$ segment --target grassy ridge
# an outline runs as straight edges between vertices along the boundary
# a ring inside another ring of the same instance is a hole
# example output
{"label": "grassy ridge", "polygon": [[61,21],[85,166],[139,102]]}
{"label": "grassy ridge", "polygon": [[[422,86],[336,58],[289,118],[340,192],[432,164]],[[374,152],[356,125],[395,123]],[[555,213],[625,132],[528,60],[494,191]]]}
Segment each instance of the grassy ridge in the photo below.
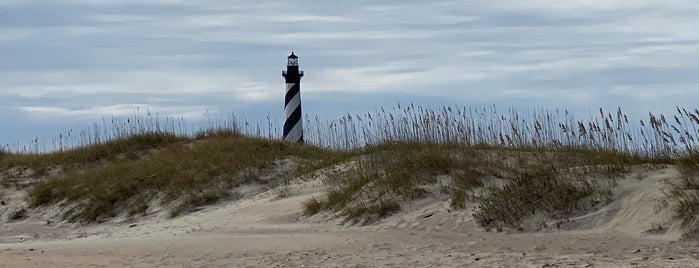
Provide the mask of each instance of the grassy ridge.
{"label": "grassy ridge", "polygon": [[[537,214],[546,214],[551,217],[565,219],[576,212],[608,201],[616,178],[627,173],[633,165],[681,164],[686,178],[684,183],[676,186],[673,198],[677,200],[676,213],[686,224],[699,227],[699,194],[696,190],[699,180],[693,170],[697,170],[696,153],[699,146],[699,110],[677,109],[677,114],[669,117],[650,113],[647,119],[631,120],[619,108],[612,114],[599,109],[599,117],[583,121],[577,120],[567,111],[539,109],[523,113],[511,108],[502,113],[494,107],[466,108],[445,107],[434,110],[410,105],[389,110],[380,109],[376,114],[348,115],[326,124],[316,121],[318,136],[320,145],[342,149],[366,145],[365,156],[357,161],[357,167],[340,172],[326,182],[328,193],[325,197],[309,199],[305,204],[307,213],[312,214],[322,210],[338,212],[351,221],[371,221],[397,210],[402,202],[420,197],[423,188],[447,178],[448,184],[445,191],[451,194],[451,207],[462,207],[467,197],[479,204],[473,217],[486,228],[504,226],[520,228],[527,219]],[[469,196],[470,189],[494,178],[502,179],[508,182],[504,187],[492,187],[480,196]]]}
{"label": "grassy ridge", "polygon": [[[338,171],[325,181],[328,192],[324,198],[313,198],[306,203],[306,210],[309,215],[325,210],[336,212],[354,222],[371,222],[399,209],[401,203],[423,197],[429,188],[437,185],[442,193],[450,195],[450,206],[455,209],[464,208],[466,203],[475,202],[480,203],[474,216],[481,225],[488,228],[506,226],[518,228],[527,217],[539,213],[544,213],[553,217],[568,217],[579,209],[591,207],[608,201],[616,179],[632,169],[633,165],[672,163],[611,152],[567,149],[551,150],[527,148],[517,150],[507,147],[474,147],[456,144],[406,143],[399,142],[367,148],[355,162],[355,167]],[[476,195],[472,190],[494,180],[510,181],[505,187],[489,187],[484,194]]]}
{"label": "grassy ridge", "polygon": [[233,133],[211,132],[194,140],[163,133],[147,133],[91,147],[56,153],[26,156],[14,156],[1,164],[6,166],[21,165],[32,166],[42,162],[46,165],[57,165],[75,167],[67,170],[58,177],[37,183],[29,193],[31,206],[38,206],[64,201],[75,205],[65,216],[68,220],[87,222],[98,221],[125,212],[130,215],[144,213],[154,200],[165,205],[170,204],[170,212],[172,216],[179,214],[182,210],[214,202],[232,196],[234,188],[242,184],[254,182],[268,183],[259,178],[264,175],[264,169],[274,167],[274,161],[292,156],[310,160],[325,159],[335,159],[338,153],[314,147],[249,137]]}
{"label": "grassy ridge", "polygon": [[80,147],[70,150],[60,152],[39,154],[17,154],[5,153],[4,157],[0,156],[0,168],[6,168],[17,166],[32,168],[35,173],[39,175],[44,175],[49,167],[54,166],[60,166],[64,169],[69,170],[81,169],[102,161],[113,160],[120,158],[135,158],[137,152],[141,152],[150,149],[161,147],[166,145],[184,141],[187,139],[170,133],[158,132],[145,132],[141,133],[122,137],[97,145]]}
{"label": "grassy ridge", "polygon": [[512,228],[521,229],[523,224],[526,219],[538,214],[543,214],[546,218],[566,219],[573,215],[579,210],[594,207],[598,204],[611,202],[613,180],[602,180],[593,177],[561,176],[562,174],[553,168],[521,173],[501,188],[491,188],[489,195],[481,199],[474,215],[475,220],[482,226],[488,228],[493,227],[500,228],[504,225]]}
{"label": "grassy ridge", "polygon": [[314,199],[309,202],[308,213],[324,209],[340,211],[351,220],[372,221],[389,214],[400,208],[399,203],[421,197],[423,192],[421,186],[436,183],[439,175],[450,175],[452,180],[449,187],[446,191],[450,191],[457,196],[460,189],[480,185],[476,176],[482,172],[478,164],[474,162],[472,157],[462,155],[459,146],[432,144],[406,143],[399,142],[370,147],[356,161],[356,167],[336,173],[325,181],[328,190],[327,199],[321,200]]}
{"label": "grassy ridge", "polygon": [[[271,126],[265,131],[237,127],[235,119],[209,123],[213,128],[191,136],[178,134],[174,131],[153,131],[161,128],[136,120],[137,126],[119,126],[132,131],[112,134],[109,141],[51,153],[0,153],[0,168],[29,167],[42,175],[52,166],[60,166],[64,173],[36,183],[30,192],[32,206],[37,206],[65,201],[76,206],[65,216],[71,220],[88,222],[110,217],[120,212],[131,214],[143,213],[156,201],[170,205],[173,216],[183,210],[229,197],[236,186],[261,179],[265,170],[273,167],[276,160],[293,156],[308,164],[296,168],[293,172],[306,172],[351,158],[354,166],[337,171],[324,182],[328,190],[327,195],[308,200],[305,204],[307,214],[329,211],[356,222],[371,222],[398,210],[404,202],[422,198],[430,186],[438,185],[441,191],[451,197],[451,207],[459,209],[472,202],[478,203],[474,217],[485,228],[508,226],[519,229],[530,216],[543,214],[555,218],[565,218],[583,209],[607,202],[614,179],[640,164],[679,164],[684,177],[682,183],[676,185],[671,197],[676,203],[676,213],[694,233],[699,233],[699,110],[677,109],[677,115],[668,116],[651,114],[645,119],[631,120],[619,109],[610,114],[600,109],[598,117],[587,120],[576,120],[569,111],[540,109],[523,112],[510,108],[501,113],[494,107],[428,109],[411,105],[362,115],[347,115],[335,121],[323,122],[306,117],[306,139],[311,145],[288,144],[268,137],[256,138],[261,133],[276,133]],[[490,187],[476,196],[472,190],[494,180],[505,181],[504,186]]]}

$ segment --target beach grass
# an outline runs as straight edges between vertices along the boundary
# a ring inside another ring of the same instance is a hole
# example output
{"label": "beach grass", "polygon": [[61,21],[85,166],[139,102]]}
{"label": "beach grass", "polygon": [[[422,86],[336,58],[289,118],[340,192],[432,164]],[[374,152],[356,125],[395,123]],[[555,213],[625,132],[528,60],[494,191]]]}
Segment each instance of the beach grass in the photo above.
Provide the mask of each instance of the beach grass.
{"label": "beach grass", "polygon": [[[74,204],[64,217],[70,221],[88,222],[101,221],[125,212],[128,216],[144,214],[151,206],[162,203],[173,217],[185,210],[212,203],[235,195],[234,189],[240,185],[250,183],[271,183],[260,178],[274,166],[276,160],[291,156],[307,160],[308,165],[317,165],[320,159],[333,159],[337,153],[321,148],[245,136],[231,132],[212,132],[192,138],[177,137],[170,134],[154,133],[140,135],[113,142],[68,151],[26,156],[15,156],[3,164],[8,166],[25,164],[34,168],[40,160],[47,165],[71,166],[58,176],[37,182],[29,193],[31,206],[35,207],[63,202]],[[286,176],[295,176],[295,169]]]}
{"label": "beach grass", "polygon": [[32,207],[63,203],[68,208],[65,216],[69,221],[92,222],[108,219],[118,214],[141,215],[157,204],[167,208],[173,216],[200,206],[235,197],[235,187],[250,183],[270,183],[266,178],[279,160],[293,158],[299,164],[277,179],[281,181],[341,163],[351,163],[349,168],[335,170],[322,181],[328,193],[308,200],[303,204],[307,216],[322,212],[334,213],[348,221],[368,223],[389,215],[414,200],[423,198],[433,186],[449,197],[452,209],[460,209],[476,203],[474,217],[484,228],[501,227],[521,228],[527,218],[537,214],[563,220],[583,210],[609,202],[610,192],[616,180],[639,165],[679,165],[683,175],[682,183],[677,183],[669,197],[673,199],[677,217],[698,233],[699,189],[699,110],[678,109],[675,115],[648,114],[647,118],[631,119],[619,109],[609,112],[602,110],[590,119],[578,120],[570,111],[544,108],[521,110],[513,108],[499,110],[495,106],[426,108],[413,105],[398,106],[389,109],[379,108],[376,112],[359,115],[346,115],[331,122],[305,116],[306,144],[289,144],[272,135],[279,132],[271,125],[272,119],[252,125],[235,117],[210,116],[198,131],[181,131],[181,121],[166,119],[135,119],[112,126],[95,127],[72,147],[65,147],[61,137],[59,148],[45,152],[38,150],[13,151],[7,148],[0,152],[0,168],[6,170],[18,167],[32,169],[36,177],[29,194]]}

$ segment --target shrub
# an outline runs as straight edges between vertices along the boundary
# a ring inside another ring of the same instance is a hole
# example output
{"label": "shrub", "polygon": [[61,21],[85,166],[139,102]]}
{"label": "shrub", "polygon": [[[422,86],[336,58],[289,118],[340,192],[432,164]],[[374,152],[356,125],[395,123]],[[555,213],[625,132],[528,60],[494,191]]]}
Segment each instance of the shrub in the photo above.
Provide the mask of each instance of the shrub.
{"label": "shrub", "polygon": [[467,156],[471,152],[463,147],[444,146],[446,145],[399,142],[366,149],[371,153],[355,159],[356,167],[336,173],[324,181],[328,189],[327,198],[321,204],[320,208],[338,211],[349,220],[356,221],[373,221],[389,214],[400,207],[400,202],[413,200],[424,196],[425,192],[424,187],[437,183],[439,176],[446,176],[452,179],[449,189],[455,193],[462,192],[480,185],[479,178],[483,172],[478,170],[476,159]]}
{"label": "shrub", "polygon": [[314,215],[321,211],[322,205],[320,201],[316,198],[314,196],[303,202],[304,211],[304,215]]}
{"label": "shrub", "polygon": [[494,226],[507,226],[521,230],[523,221],[537,214],[541,213],[550,217],[566,219],[580,208],[594,206],[598,203],[608,201],[611,196],[611,189],[607,187],[601,187],[601,184],[593,179],[576,179],[572,177],[561,178],[560,174],[555,169],[544,169],[524,173],[500,188],[496,187],[491,188],[489,193],[482,198],[474,214],[474,218],[478,224],[486,228]]}
{"label": "shrub", "polygon": [[372,202],[368,204],[364,203],[357,205],[349,207],[341,213],[347,220],[353,223],[372,223],[380,219],[388,216],[398,211],[400,211],[401,207],[397,201],[384,199],[377,202]]}

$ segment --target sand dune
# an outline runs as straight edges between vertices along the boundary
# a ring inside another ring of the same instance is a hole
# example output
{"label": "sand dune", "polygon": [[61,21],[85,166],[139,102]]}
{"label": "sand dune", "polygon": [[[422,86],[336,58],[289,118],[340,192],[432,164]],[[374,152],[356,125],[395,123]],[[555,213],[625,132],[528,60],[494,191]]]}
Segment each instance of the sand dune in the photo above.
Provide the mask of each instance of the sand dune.
{"label": "sand dune", "polygon": [[[403,210],[375,224],[365,226],[347,225],[331,215],[320,214],[309,217],[303,216],[301,203],[312,196],[321,196],[324,189],[319,178],[294,181],[281,198],[278,189],[250,193],[243,199],[221,203],[174,219],[168,219],[156,212],[136,222],[119,222],[119,218],[111,222],[86,226],[80,226],[63,222],[51,222],[51,211],[47,210],[23,220],[4,223],[0,229],[0,267],[694,267],[699,266],[699,248],[694,241],[679,241],[682,231],[678,223],[673,221],[669,206],[660,202],[669,183],[678,178],[677,170],[673,167],[653,170],[640,169],[618,182],[613,203],[587,214],[575,217],[568,222],[536,232],[486,232],[472,220],[472,208],[453,211],[446,206],[448,197],[437,194],[403,205]],[[16,191],[4,189],[3,195],[19,200],[23,197]]]}

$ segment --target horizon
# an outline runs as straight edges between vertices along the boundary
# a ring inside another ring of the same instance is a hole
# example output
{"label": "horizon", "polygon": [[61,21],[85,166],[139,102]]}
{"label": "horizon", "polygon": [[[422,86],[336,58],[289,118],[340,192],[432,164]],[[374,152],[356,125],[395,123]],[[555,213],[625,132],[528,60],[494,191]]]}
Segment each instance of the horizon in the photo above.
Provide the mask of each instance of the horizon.
{"label": "horizon", "polygon": [[136,111],[148,111],[161,116],[193,120],[202,119],[208,110],[263,119],[268,115],[283,123],[284,70],[287,56],[294,50],[305,75],[301,83],[303,113],[331,120],[345,114],[361,114],[401,103],[433,108],[446,105],[479,107],[493,105],[498,107],[567,109],[582,121],[597,113],[599,108],[614,112],[618,106],[633,119],[647,119],[647,112],[672,114],[677,106],[694,110],[699,93],[699,32],[693,30],[699,23],[699,2],[688,0],[644,2],[616,0],[603,2],[542,0],[526,3],[510,0],[494,4],[487,1],[442,1],[438,3],[371,1],[347,3],[279,3],[272,1],[197,1],[154,0],[145,3],[131,0],[26,1],[4,0],[0,4],[0,145],[50,139],[70,129],[79,131],[113,116],[130,116]]}

